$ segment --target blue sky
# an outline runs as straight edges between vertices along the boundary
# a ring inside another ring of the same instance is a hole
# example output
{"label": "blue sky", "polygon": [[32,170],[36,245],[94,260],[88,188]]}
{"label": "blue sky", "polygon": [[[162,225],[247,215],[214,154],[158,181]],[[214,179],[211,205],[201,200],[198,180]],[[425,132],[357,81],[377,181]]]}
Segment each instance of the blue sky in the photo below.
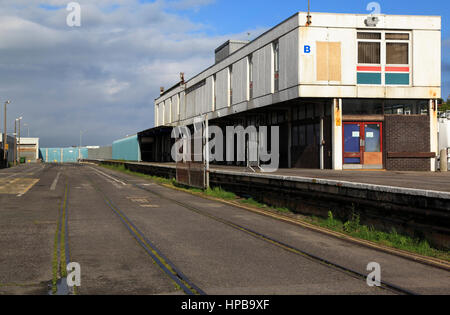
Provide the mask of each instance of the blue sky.
{"label": "blue sky", "polygon": [[[212,26],[208,30],[208,34],[213,35],[217,35],[236,32],[241,32],[242,30],[268,26],[277,24],[297,11],[307,11],[307,1],[290,0],[274,1],[258,1],[252,0],[240,1],[232,0],[230,1],[218,1],[195,12],[185,12],[194,21]],[[446,0],[430,0],[426,1],[412,0],[399,0],[391,1],[377,1],[381,6],[381,13],[387,14],[410,15],[438,15],[442,17],[442,37],[443,41],[442,54],[442,68],[443,66],[442,79],[443,89],[442,93],[443,99],[450,94],[450,1]],[[311,0],[311,11],[322,12],[347,13],[352,13],[363,14],[369,12],[365,9],[371,1],[351,0],[342,1],[324,0],[317,1]]]}
{"label": "blue sky", "polygon": [[[153,126],[153,101],[159,94],[159,86],[171,86],[179,79],[179,72],[185,72],[188,79],[214,63],[214,49],[228,39],[247,39],[247,31],[253,38],[297,12],[307,10],[307,0],[291,0],[273,1],[265,0],[87,0],[77,0],[82,8],[82,26],[78,28],[69,28],[66,23],[67,12],[65,8],[71,0],[0,0],[0,100],[9,99],[13,101],[8,110],[8,123],[9,133],[13,130],[15,117],[23,116],[30,129],[30,136],[41,137],[41,147],[52,147],[78,145],[80,130],[85,131],[83,145],[109,145],[115,140]],[[442,15],[442,70],[443,97],[450,94],[450,0],[407,1],[380,1],[381,13],[390,14]],[[368,1],[353,1],[311,0],[312,12],[358,13],[365,14]]]}
{"label": "blue sky", "polygon": [[[290,0],[274,1],[257,1],[253,0],[239,1],[234,0],[224,1],[219,0],[196,11],[185,12],[193,21],[211,26],[206,32],[210,35],[218,35],[230,33],[238,33],[248,29],[273,26],[298,11],[307,11],[307,1]],[[377,1],[381,6],[381,13],[387,14],[410,15],[438,15],[442,17],[442,37],[443,41],[442,54],[443,76],[442,80],[443,88],[442,95],[444,99],[450,92],[450,0],[430,0],[426,1],[412,0]],[[320,0],[311,0],[311,11],[321,12],[350,13],[365,14],[367,6],[371,1],[352,0],[348,1]]]}

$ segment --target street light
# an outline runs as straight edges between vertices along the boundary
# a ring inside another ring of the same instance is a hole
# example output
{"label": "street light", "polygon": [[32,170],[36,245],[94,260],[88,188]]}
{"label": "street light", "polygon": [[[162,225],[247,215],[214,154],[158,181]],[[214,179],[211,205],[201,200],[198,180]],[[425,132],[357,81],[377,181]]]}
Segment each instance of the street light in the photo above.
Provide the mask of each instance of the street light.
{"label": "street light", "polygon": [[86,130],[84,131],[80,130],[80,140],[78,159],[81,160],[81,155],[82,139],[82,135],[87,132]]}
{"label": "street light", "polygon": [[18,142],[18,153],[17,155],[19,164],[18,162],[19,165],[20,163],[20,151],[21,133],[20,122],[23,118],[22,116],[16,119],[17,122],[18,120],[18,133],[19,137]]}
{"label": "street light", "polygon": [[14,134],[14,164],[16,167],[17,163],[17,124],[18,120],[16,117],[15,121]]}
{"label": "street light", "polygon": [[5,162],[7,158],[6,152],[7,132],[7,105],[11,103],[9,100],[4,103],[4,126],[3,143],[4,158]]}

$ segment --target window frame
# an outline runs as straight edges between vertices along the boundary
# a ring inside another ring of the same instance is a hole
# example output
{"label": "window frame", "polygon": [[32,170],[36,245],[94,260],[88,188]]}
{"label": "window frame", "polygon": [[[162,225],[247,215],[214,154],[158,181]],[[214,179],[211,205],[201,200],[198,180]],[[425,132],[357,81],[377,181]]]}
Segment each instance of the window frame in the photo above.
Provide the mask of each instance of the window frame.
{"label": "window frame", "polygon": [[217,75],[215,72],[212,76],[212,90],[213,95],[212,106],[212,112],[216,111],[217,101]]}
{"label": "window frame", "polygon": [[251,54],[247,56],[248,70],[248,99],[251,100],[253,99],[253,81],[254,69],[253,58],[253,54]]}
{"label": "window frame", "polygon": [[279,40],[275,40],[272,44],[273,65],[273,93],[276,93],[280,91],[279,77],[280,73],[280,47]]}
{"label": "window frame", "polygon": [[[364,84],[358,83],[358,69],[356,70],[355,77],[356,85],[378,87],[382,86],[395,87],[408,87],[412,86],[413,77],[412,76],[412,32],[408,30],[370,30],[356,29],[356,63],[357,67],[381,67],[381,84]],[[359,63],[359,42],[376,42],[380,43],[380,64],[375,64]],[[400,64],[387,64],[387,43],[403,43],[408,45],[408,64],[398,65]],[[409,72],[401,72],[409,74],[409,84],[386,84],[386,73],[393,73],[385,70],[389,67],[400,68],[405,67],[409,67]],[[381,34],[381,39],[358,39],[358,33],[377,33]],[[409,38],[408,40],[392,39],[386,39],[386,34],[408,34]]]}
{"label": "window frame", "polygon": [[[409,71],[401,73],[409,73],[409,85],[399,84],[393,84],[385,85],[390,87],[393,86],[412,86],[412,41],[411,39],[413,34],[409,31],[385,31],[383,35],[384,40],[385,56],[385,64],[383,70],[383,78],[385,82],[386,73],[394,73],[391,71],[387,71],[387,67],[400,68],[408,67]],[[387,64],[387,44],[392,43],[408,44],[408,64]],[[408,40],[402,40],[396,39],[394,40],[390,39],[386,39],[386,34],[408,34]]]}
{"label": "window frame", "polygon": [[233,82],[233,64],[232,64],[228,66],[228,83],[229,87],[228,92],[228,107],[231,107],[233,104],[233,90],[232,86]]}

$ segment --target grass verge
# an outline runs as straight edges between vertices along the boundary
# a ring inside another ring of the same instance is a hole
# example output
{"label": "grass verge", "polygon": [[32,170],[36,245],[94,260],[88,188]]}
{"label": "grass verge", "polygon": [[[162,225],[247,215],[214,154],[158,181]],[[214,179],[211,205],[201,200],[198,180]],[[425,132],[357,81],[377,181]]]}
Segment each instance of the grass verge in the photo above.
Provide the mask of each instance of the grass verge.
{"label": "grass verge", "polygon": [[308,221],[319,226],[354,237],[362,239],[383,245],[419,254],[425,256],[433,257],[447,261],[450,261],[450,253],[447,251],[439,250],[431,247],[427,241],[419,238],[414,238],[400,234],[394,229],[389,232],[379,231],[372,226],[368,226],[360,224],[360,218],[358,214],[354,213],[351,219],[346,222],[334,218],[333,213],[329,211],[327,219],[311,217]]}
{"label": "grass verge", "polygon": [[[351,219],[345,222],[336,219],[330,210],[326,219],[313,216],[304,216],[299,220],[330,230],[386,246],[426,256],[441,259],[446,261],[450,261],[450,252],[436,249],[430,246],[426,240],[411,237],[400,234],[394,229],[389,232],[384,232],[376,229],[372,226],[368,226],[360,224],[360,218],[358,214],[354,213]],[[236,194],[224,190],[218,187],[204,191],[200,189],[190,188],[178,185],[175,179],[167,179],[131,171],[126,169],[124,165],[117,166],[105,165],[101,165],[102,167],[113,170],[148,179],[167,186],[171,186],[191,193],[200,194],[219,199],[236,202],[245,205],[284,214],[295,214],[287,208],[274,207],[261,203],[251,198],[239,198]]]}

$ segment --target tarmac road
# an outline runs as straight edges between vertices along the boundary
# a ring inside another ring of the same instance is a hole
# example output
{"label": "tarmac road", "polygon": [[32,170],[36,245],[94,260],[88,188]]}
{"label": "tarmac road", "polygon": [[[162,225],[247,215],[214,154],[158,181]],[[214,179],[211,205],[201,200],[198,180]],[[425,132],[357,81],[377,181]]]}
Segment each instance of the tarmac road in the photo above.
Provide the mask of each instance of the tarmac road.
{"label": "tarmac road", "polygon": [[0,294],[46,294],[53,276],[52,264],[55,260],[54,243],[62,208],[67,215],[67,245],[66,252],[70,262],[78,262],[81,267],[81,284],[78,294],[184,294],[172,279],[158,267],[150,256],[138,242],[113,208],[120,210],[165,257],[194,284],[207,294],[252,295],[257,294],[390,294],[394,292],[378,288],[369,287],[363,279],[293,252],[250,234],[248,230],[263,234],[273,239],[367,275],[366,267],[371,262],[380,263],[382,270],[382,280],[421,294],[450,294],[450,273],[445,271],[357,245],[241,209],[157,185],[146,180],[92,165],[70,165],[36,164],[0,171]]}

